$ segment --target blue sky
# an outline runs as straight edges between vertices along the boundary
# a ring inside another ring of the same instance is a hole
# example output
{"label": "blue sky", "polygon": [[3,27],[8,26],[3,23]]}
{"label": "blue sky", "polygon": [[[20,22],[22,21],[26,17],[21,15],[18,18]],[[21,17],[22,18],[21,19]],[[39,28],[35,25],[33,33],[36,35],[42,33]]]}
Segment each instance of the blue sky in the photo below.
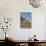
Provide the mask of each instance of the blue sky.
{"label": "blue sky", "polygon": [[31,20],[32,20],[32,13],[30,12],[21,12],[20,15],[25,17]]}

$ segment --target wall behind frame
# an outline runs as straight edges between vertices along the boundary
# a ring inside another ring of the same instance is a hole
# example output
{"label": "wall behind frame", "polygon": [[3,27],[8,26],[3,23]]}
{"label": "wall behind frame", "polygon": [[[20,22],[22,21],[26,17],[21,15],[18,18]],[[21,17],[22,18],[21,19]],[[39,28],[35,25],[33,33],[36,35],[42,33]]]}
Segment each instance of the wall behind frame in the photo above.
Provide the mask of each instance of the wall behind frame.
{"label": "wall behind frame", "polygon": [[[46,9],[45,8],[33,8],[30,5],[28,0],[0,0],[0,19],[2,19],[5,15],[6,17],[13,17],[13,22],[12,22],[12,25],[10,31],[8,31],[8,34],[10,34],[11,37],[13,37],[15,39],[16,38],[16,40],[28,40],[29,39],[29,37],[32,37],[35,34],[37,35],[37,37],[39,40],[44,40],[44,15],[46,15],[45,11],[46,12]],[[32,12],[32,29],[22,29],[20,28],[20,12]],[[4,37],[3,37],[2,33],[4,34],[3,31],[0,31],[0,34],[1,36],[0,36],[0,39],[4,39]],[[13,34],[11,35],[11,34]],[[2,18],[1,18],[2,17]]]}

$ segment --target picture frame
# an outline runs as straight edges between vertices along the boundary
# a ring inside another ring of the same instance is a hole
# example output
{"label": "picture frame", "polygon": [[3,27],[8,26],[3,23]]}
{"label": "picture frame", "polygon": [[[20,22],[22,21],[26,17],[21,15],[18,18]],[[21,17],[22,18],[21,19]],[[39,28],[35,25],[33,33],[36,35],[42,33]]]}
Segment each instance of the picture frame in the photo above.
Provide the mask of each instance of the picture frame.
{"label": "picture frame", "polygon": [[32,13],[30,12],[20,12],[20,28],[32,28]]}

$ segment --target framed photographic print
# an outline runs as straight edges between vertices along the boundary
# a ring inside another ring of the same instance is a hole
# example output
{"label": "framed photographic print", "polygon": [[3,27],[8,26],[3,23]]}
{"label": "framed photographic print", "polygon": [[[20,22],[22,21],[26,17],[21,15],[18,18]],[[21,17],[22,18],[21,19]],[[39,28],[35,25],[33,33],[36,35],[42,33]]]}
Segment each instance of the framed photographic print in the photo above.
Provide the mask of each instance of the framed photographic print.
{"label": "framed photographic print", "polygon": [[30,12],[20,12],[20,28],[32,28],[32,13]]}

